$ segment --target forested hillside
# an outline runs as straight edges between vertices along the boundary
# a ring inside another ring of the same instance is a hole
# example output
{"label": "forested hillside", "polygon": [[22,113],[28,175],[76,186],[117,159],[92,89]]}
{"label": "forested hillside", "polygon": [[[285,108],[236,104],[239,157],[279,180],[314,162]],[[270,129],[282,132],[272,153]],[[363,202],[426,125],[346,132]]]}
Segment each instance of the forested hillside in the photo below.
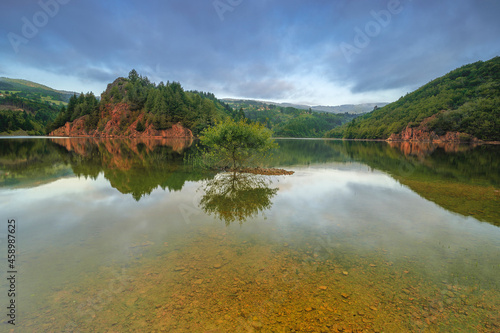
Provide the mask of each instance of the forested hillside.
{"label": "forested hillside", "polygon": [[40,100],[60,105],[68,102],[70,97],[75,93],[73,92],[57,90],[28,80],[15,79],[0,77],[0,92],[7,92],[16,93],[18,97],[20,97],[32,100]]}
{"label": "forested hillside", "polygon": [[13,79],[0,77],[0,134],[3,135],[15,134],[20,135],[40,135],[45,134],[45,128],[47,124],[55,119],[61,107],[66,104],[73,93],[63,91],[59,91],[37,83],[25,80]]}
{"label": "forested hillside", "polygon": [[328,132],[326,136],[330,137],[355,139],[387,139],[392,135],[397,139],[406,137],[400,132],[413,133],[430,133],[434,136],[442,136],[448,133],[460,133],[461,137],[467,139],[471,136],[485,141],[500,140],[500,56],[485,62],[481,61],[461,67],[440,78],[434,80],[413,92],[401,98],[397,101],[358,118],[349,123]]}
{"label": "forested hillside", "polygon": [[324,136],[326,132],[334,127],[339,126],[359,116],[359,115],[347,113],[336,114],[324,112],[316,112],[310,109],[308,110],[299,109],[292,107],[285,107],[257,101],[247,100],[231,100],[226,102],[235,110],[239,110],[236,113],[236,118],[245,117],[252,121],[260,122],[270,129],[274,131],[274,135],[278,137],[307,137],[311,138]]}
{"label": "forested hillside", "polygon": [[150,82],[148,78],[141,76],[133,69],[127,78],[119,78],[109,85],[102,95],[100,101],[91,93],[77,97],[73,96],[69,101],[67,108],[64,108],[55,120],[48,128],[48,133],[68,123],[77,121],[83,125],[83,129],[77,126],[79,130],[78,135],[106,136],[139,136],[146,131],[164,131],[179,123],[184,127],[191,130],[194,135],[226,116],[231,115],[232,111],[230,107],[219,102],[213,94],[194,91],[184,91],[179,82],[170,82],[157,84]]}

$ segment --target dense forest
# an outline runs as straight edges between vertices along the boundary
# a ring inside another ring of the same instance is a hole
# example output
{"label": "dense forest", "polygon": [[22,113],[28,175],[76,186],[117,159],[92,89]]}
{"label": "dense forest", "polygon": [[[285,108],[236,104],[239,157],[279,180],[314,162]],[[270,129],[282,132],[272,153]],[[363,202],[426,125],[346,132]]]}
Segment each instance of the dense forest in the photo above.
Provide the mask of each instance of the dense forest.
{"label": "dense forest", "polygon": [[99,106],[100,102],[92,92],[85,94],[81,93],[78,98],[75,93],[69,100],[67,107],[63,106],[59,113],[53,122],[49,123],[46,129],[47,133],[48,133],[57,128],[63,126],[66,122],[70,122],[82,116],[87,115],[91,115],[92,119],[88,121],[90,127],[91,122],[99,116]]}
{"label": "dense forest", "polygon": [[500,56],[485,62],[481,61],[461,67],[440,78],[434,80],[413,92],[386,106],[373,111],[327,133],[327,137],[358,139],[387,139],[392,133],[399,133],[407,127],[417,127],[428,117],[435,116],[426,123],[427,130],[432,131],[439,135],[443,135],[448,132],[461,132],[486,141],[500,140]]}
{"label": "dense forest", "polygon": [[111,120],[113,108],[120,103],[125,103],[126,107],[120,114],[118,135],[127,135],[127,129],[136,121],[135,131],[142,132],[149,126],[157,130],[164,130],[170,128],[173,124],[180,123],[185,127],[191,129],[195,135],[205,128],[214,124],[225,117],[230,116],[232,111],[230,107],[217,100],[213,94],[195,91],[184,91],[179,82],[170,82],[157,84],[150,82],[148,78],[141,76],[133,69],[127,78],[119,78],[109,85],[99,101],[92,93],[83,94],[78,97],[74,96],[70,98],[67,108],[63,109],[53,123],[48,126],[47,131],[49,132],[69,122],[85,116],[85,127],[87,131],[97,130],[102,131],[106,124]]}
{"label": "dense forest", "polygon": [[276,137],[305,137],[309,138],[324,137],[325,133],[333,128],[341,125],[359,116],[359,115],[348,113],[337,114],[324,112],[317,112],[310,109],[308,110],[299,109],[292,107],[285,107],[256,101],[246,100],[232,100],[227,103],[235,110],[233,116],[237,119],[244,117],[252,121],[259,122],[273,131]]}
{"label": "dense forest", "polygon": [[40,98],[24,98],[21,93],[12,93],[4,91],[0,97],[0,133],[10,133],[15,132],[33,135],[41,135],[45,134],[45,126],[50,122],[54,120],[59,111],[59,107],[53,103],[44,101]]}

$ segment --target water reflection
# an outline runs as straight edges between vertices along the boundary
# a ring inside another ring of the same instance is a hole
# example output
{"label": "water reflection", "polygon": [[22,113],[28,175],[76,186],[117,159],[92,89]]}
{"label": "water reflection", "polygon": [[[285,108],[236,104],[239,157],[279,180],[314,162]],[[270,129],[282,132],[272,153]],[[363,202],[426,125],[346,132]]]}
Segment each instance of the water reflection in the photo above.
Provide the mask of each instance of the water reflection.
{"label": "water reflection", "polygon": [[145,151],[154,151],[156,147],[163,146],[168,147],[173,151],[180,154],[193,145],[193,138],[164,138],[160,139],[154,138],[116,139],[82,138],[52,138],[51,141],[61,146],[65,147],[67,151],[74,151],[84,156],[88,146],[98,146],[103,145],[109,153],[122,155],[122,148],[132,151],[137,154],[141,154]]}
{"label": "water reflection", "polygon": [[0,187],[18,188],[38,186],[68,176],[74,176],[88,178],[95,180],[101,173],[109,181],[112,187],[124,194],[131,194],[136,201],[149,194],[158,187],[164,190],[175,191],[180,191],[186,181],[197,181],[212,176],[204,172],[188,170],[183,165],[184,152],[191,149],[192,139],[170,139],[100,140],[93,138],[55,138],[51,139],[1,139],[0,144]]}
{"label": "water reflection", "polygon": [[57,146],[48,140],[42,139],[37,140],[31,139],[0,139],[0,187],[17,188],[30,187],[39,186],[73,174],[71,167],[65,162],[61,155]]}
{"label": "water reflection", "polygon": [[[437,204],[446,209],[465,216],[472,216],[478,220],[492,223],[500,227],[500,173],[500,145],[482,145],[478,146],[417,143],[394,143],[390,145],[384,142],[373,143],[369,142],[344,142],[343,146],[348,155],[355,160],[387,173],[402,184],[407,186],[422,197]],[[329,145],[335,146],[339,143],[333,142]]]}
{"label": "water reflection", "polygon": [[[481,145],[477,146],[424,143],[394,142],[365,142],[322,140],[278,140],[279,148],[268,162],[270,166],[284,166],[311,165],[335,162],[348,165],[353,162],[359,162],[377,170],[383,171],[427,200],[431,201],[448,210],[466,216],[472,216],[478,220],[500,225],[500,145]],[[172,191],[180,191],[186,182],[212,179],[215,174],[189,169],[183,162],[184,154],[194,149],[191,139],[173,139],[102,140],[90,138],[54,138],[50,139],[1,139],[0,144],[0,187],[16,188],[39,186],[61,178],[73,176],[95,179],[102,174],[119,193],[131,195],[137,201],[150,194],[156,188]]]}
{"label": "water reflection", "polygon": [[240,224],[249,218],[257,216],[259,212],[269,209],[272,204],[271,200],[276,194],[279,188],[271,188],[272,181],[265,176],[253,174],[232,172],[234,173],[222,173],[209,180],[204,183],[203,188],[204,194],[201,199],[200,206],[206,213],[214,216],[224,221],[228,225],[233,222],[238,221]]}
{"label": "water reflection", "polygon": [[440,149],[447,153],[461,153],[466,152],[479,146],[477,143],[471,144],[461,144],[453,142],[411,142],[405,141],[401,142],[393,141],[388,142],[390,147],[399,149],[405,156],[414,155],[419,156],[425,158],[432,154],[436,149]]}
{"label": "water reflection", "polygon": [[65,157],[69,162],[75,174],[80,177],[95,179],[101,173],[110,182],[111,186],[124,194],[131,194],[137,201],[159,187],[164,190],[175,191],[180,191],[186,181],[195,181],[207,178],[207,173],[185,170],[183,163],[183,154],[192,146],[192,139],[164,139],[160,140],[146,139],[122,140],[98,140],[90,138],[75,139],[52,139],[56,143],[66,149]]}

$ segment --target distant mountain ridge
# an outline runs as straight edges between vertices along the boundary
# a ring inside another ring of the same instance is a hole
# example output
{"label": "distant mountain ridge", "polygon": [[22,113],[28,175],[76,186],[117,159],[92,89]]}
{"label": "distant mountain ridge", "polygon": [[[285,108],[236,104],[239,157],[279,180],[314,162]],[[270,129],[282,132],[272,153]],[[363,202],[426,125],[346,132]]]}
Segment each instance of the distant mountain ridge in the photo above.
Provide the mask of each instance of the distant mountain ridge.
{"label": "distant mountain ridge", "polygon": [[443,76],[432,81],[411,93],[390,104],[359,117],[348,123],[333,129],[327,133],[327,137],[354,139],[387,139],[395,141],[419,141],[466,142],[479,140],[488,141],[500,141],[500,56],[487,61],[480,61],[460,67]]}
{"label": "distant mountain ridge", "polygon": [[311,105],[289,103],[283,102],[283,103],[268,101],[248,99],[242,99],[224,98],[220,101],[229,102],[255,102],[264,104],[275,105],[283,107],[292,107],[297,109],[310,110],[320,112],[339,113],[343,113],[360,114],[369,112],[374,110],[375,107],[379,108],[389,104],[385,102],[373,103],[349,104],[339,105],[335,106]]}
{"label": "distant mountain ridge", "polygon": [[313,106],[311,110],[320,111],[338,113],[348,113],[359,114],[373,111],[376,108],[380,108],[390,103],[380,102],[378,103],[371,103],[353,104],[349,104],[334,106]]}

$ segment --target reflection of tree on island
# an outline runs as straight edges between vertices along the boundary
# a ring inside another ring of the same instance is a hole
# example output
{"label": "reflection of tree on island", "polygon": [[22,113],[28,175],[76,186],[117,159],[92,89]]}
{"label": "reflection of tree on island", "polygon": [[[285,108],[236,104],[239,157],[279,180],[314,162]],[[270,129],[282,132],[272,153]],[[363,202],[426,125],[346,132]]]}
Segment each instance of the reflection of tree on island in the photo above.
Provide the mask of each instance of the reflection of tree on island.
{"label": "reflection of tree on island", "polygon": [[261,175],[233,172],[235,173],[222,173],[209,180],[204,184],[203,189],[205,192],[200,202],[200,206],[206,213],[211,214],[225,221],[227,226],[234,221],[244,222],[248,218],[256,216],[259,212],[270,208],[272,204],[271,200],[276,194],[279,188],[269,188],[271,180]]}

